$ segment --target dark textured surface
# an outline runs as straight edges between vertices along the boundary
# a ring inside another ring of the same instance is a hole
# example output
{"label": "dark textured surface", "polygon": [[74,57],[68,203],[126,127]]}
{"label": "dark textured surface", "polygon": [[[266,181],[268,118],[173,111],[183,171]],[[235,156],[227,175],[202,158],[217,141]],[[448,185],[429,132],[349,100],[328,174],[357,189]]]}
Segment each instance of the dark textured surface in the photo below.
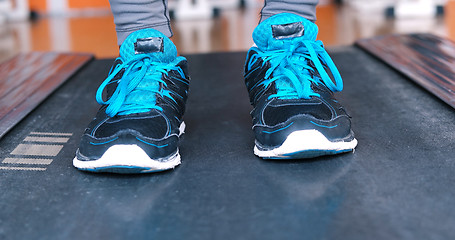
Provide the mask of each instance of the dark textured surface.
{"label": "dark textured surface", "polygon": [[109,174],[93,174],[77,171],[71,165],[79,138],[99,106],[93,100],[97,85],[102,81],[112,62],[105,60],[93,62],[60,89],[0,141],[1,160],[11,155],[11,151],[33,131],[73,132],[72,136],[45,171],[24,171],[0,170],[0,239],[293,239],[455,239],[455,210],[454,206],[455,112],[445,104],[360,50],[348,47],[332,51],[333,59],[338,65],[345,82],[345,90],[337,96],[353,117],[353,128],[360,143],[354,153],[302,161],[264,161],[254,156],[249,102],[242,78],[242,70],[245,53],[214,54],[188,56],[192,81],[186,116],[187,130],[181,147],[182,165],[171,171],[155,174],[130,176]]}

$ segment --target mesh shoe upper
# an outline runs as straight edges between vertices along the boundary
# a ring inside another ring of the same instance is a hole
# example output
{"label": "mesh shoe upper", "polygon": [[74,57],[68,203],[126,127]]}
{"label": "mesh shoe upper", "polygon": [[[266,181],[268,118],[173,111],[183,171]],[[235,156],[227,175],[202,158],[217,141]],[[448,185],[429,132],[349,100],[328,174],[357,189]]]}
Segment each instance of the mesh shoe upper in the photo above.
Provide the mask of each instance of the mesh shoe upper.
{"label": "mesh shoe upper", "polygon": [[316,40],[318,30],[315,24],[297,15],[285,13],[272,16],[257,26],[252,35],[256,46],[251,48],[247,56],[245,67],[245,81],[250,97],[250,101],[254,108],[251,114],[253,118],[253,127],[256,137],[256,145],[265,149],[271,149],[282,144],[290,133],[300,130],[315,129],[324,134],[329,140],[334,141],[353,140],[353,135],[350,128],[350,121],[349,117],[343,108],[333,96],[333,92],[341,91],[343,87],[342,79],[333,62],[323,47],[322,42]]}
{"label": "mesh shoe upper", "polygon": [[120,48],[120,57],[116,59],[109,75],[98,89],[96,96],[97,101],[102,105],[97,115],[89,125],[82,138],[77,157],[82,160],[91,160],[99,158],[110,147],[117,144],[131,144],[138,145],[148,154],[151,159],[161,159],[176,152],[185,105],[189,83],[186,58],[177,57],[177,51],[174,44],[163,34],[153,29],[145,29],[131,33]]}

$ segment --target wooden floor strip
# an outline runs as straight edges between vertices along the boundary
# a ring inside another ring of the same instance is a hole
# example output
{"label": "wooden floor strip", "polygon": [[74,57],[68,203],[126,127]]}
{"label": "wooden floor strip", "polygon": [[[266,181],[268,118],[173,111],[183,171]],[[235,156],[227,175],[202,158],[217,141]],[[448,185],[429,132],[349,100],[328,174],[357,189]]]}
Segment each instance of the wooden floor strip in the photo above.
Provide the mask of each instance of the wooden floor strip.
{"label": "wooden floor strip", "polygon": [[49,52],[32,52],[19,55],[4,63],[0,64],[0,138],[5,134],[55,90],[68,79],[94,56],[87,54],[61,53]]}
{"label": "wooden floor strip", "polygon": [[455,42],[429,34],[410,34],[406,35],[391,35],[359,40],[356,44],[380,59],[412,80],[448,104],[455,109]]}

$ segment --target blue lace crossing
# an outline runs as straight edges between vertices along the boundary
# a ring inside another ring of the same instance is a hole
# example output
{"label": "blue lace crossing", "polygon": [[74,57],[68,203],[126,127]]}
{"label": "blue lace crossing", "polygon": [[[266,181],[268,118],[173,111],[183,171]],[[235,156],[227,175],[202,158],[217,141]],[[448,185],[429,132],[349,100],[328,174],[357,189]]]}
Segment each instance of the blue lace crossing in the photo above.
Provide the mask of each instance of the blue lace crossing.
{"label": "blue lace crossing", "polygon": [[[170,90],[160,89],[160,83],[167,87],[166,83],[162,79],[162,74],[168,75],[168,71],[176,70],[182,78],[185,78],[183,70],[172,62],[168,64],[157,61],[151,55],[141,54],[133,57],[127,61],[117,65],[99,87],[96,94],[96,100],[99,104],[108,105],[105,113],[112,117],[116,115],[129,115],[127,114],[146,112],[155,109],[162,111],[163,109],[156,105],[156,99],[155,95],[158,94],[162,96],[166,96],[176,102],[174,98],[170,94]],[[122,78],[115,81],[119,84],[111,97],[105,101],[102,96],[103,91],[107,85],[114,82],[113,79],[122,69],[125,69]]]}
{"label": "blue lace crossing", "polygon": [[[305,41],[292,42],[284,49],[261,51],[253,55],[248,65],[250,70],[253,65],[259,58],[263,58],[263,66],[266,62],[270,62],[270,67],[266,72],[264,79],[260,84],[266,89],[272,82],[276,82],[277,89],[277,93],[269,96],[269,99],[274,97],[286,99],[299,98],[303,98],[308,99],[312,96],[319,96],[319,94],[314,92],[311,88],[311,82],[318,84],[322,82],[333,92],[340,91],[344,88],[341,76],[338,70],[330,57],[326,51],[321,41],[315,41],[303,40]],[[335,82],[334,83],[326,71],[326,67],[330,71]],[[318,72],[320,77],[312,75],[315,69]],[[313,62],[316,69],[309,65],[309,61]],[[285,80],[284,83],[278,80]],[[292,85],[286,83],[290,82]]]}

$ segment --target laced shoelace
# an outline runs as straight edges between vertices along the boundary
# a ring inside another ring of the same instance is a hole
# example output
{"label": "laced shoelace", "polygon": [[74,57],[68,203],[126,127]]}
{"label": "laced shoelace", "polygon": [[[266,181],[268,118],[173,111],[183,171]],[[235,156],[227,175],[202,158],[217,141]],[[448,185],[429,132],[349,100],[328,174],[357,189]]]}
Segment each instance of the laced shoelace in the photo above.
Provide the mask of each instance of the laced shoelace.
{"label": "laced shoelace", "polygon": [[[263,58],[263,66],[266,62],[270,62],[270,67],[266,72],[264,79],[261,83],[265,89],[273,82],[284,79],[289,80],[293,87],[281,85],[276,94],[269,95],[269,99],[274,97],[283,98],[303,98],[308,99],[312,96],[319,96],[319,94],[314,92],[311,88],[311,83],[319,84],[322,81],[332,92],[341,91],[343,88],[343,83],[339,72],[332,60],[326,51],[321,41],[313,41],[305,40],[289,44],[287,49],[283,49],[267,51],[256,53],[256,56],[252,57],[248,66],[252,66],[259,58]],[[335,81],[334,83],[326,71],[326,67],[331,73]],[[318,71],[320,77],[313,77],[311,72]],[[309,65],[307,61],[313,61],[315,69]],[[273,78],[269,77],[273,74]]]}
{"label": "laced shoelace", "polygon": [[[166,64],[153,59],[153,56],[143,54],[135,56],[123,63],[118,65],[112,70],[110,75],[105,79],[98,89],[96,95],[96,99],[99,104],[108,105],[105,113],[112,117],[116,115],[126,115],[134,113],[147,112],[153,109],[164,110],[156,104],[155,94],[159,94],[162,96],[166,96],[176,102],[174,98],[170,94],[170,90],[159,89],[159,83],[163,83],[166,88],[167,84],[161,79],[162,74],[168,75],[168,71],[176,70],[183,79],[185,76],[182,69],[172,64]],[[112,96],[107,101],[103,100],[102,94],[107,85],[116,81],[118,84],[116,89]],[[123,69],[125,69],[122,78],[115,81],[111,80]],[[139,84],[144,81],[151,81],[145,86]]]}

